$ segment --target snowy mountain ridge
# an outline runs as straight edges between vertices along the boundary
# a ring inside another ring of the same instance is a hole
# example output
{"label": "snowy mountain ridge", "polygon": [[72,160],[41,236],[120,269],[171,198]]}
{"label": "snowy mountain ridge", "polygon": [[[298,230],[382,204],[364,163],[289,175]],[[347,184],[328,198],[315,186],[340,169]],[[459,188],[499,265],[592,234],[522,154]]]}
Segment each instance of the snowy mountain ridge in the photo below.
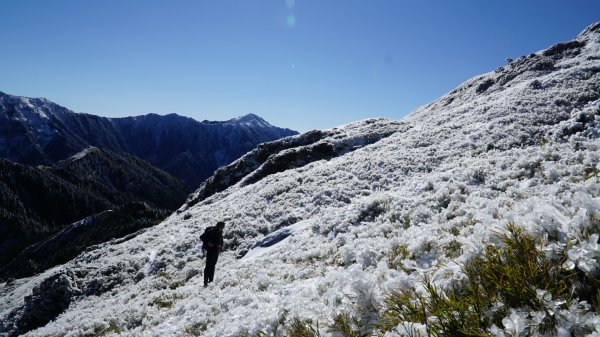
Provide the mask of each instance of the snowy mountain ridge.
{"label": "snowy mountain ridge", "polygon": [[271,126],[269,123],[262,118],[254,114],[249,114],[242,116],[226,121],[225,123],[238,124],[240,124],[250,126],[257,126],[266,127]]}
{"label": "snowy mountain ridge", "polygon": [[[365,334],[377,333],[372,325],[385,309],[386,298],[392,292],[404,289],[426,294],[422,280],[425,276],[441,289],[459,288],[465,284],[464,264],[482,254],[486,245],[503,246],[496,233],[505,231],[508,222],[522,226],[529,234],[546,239],[540,248],[552,255],[566,249],[567,260],[560,266],[595,278],[600,272],[600,249],[598,241],[600,210],[600,23],[593,24],[571,42],[562,43],[516,60],[495,71],[470,79],[448,94],[416,111],[402,121],[368,120],[325,131],[302,135],[270,143],[221,170],[225,182],[207,193],[204,185],[193,200],[160,224],[131,238],[95,246],[70,262],[39,275],[0,286],[0,332],[5,335],[50,336],[118,335],[125,336],[253,336],[261,332],[277,336],[286,335],[286,324],[296,318],[318,322],[320,336],[340,336],[329,328],[334,316],[345,313],[357,318]],[[555,300],[540,290],[536,296],[552,310],[538,312],[500,302],[495,305],[507,313],[500,322],[487,327],[485,333],[494,336],[579,336],[600,334],[600,318],[588,302]],[[225,219],[226,246],[217,265],[215,283],[203,289],[201,273],[204,265],[198,238],[204,228]],[[417,322],[400,322],[392,331],[379,331],[386,337],[408,336],[426,332],[426,326]],[[550,316],[557,324],[543,333],[541,322]],[[364,141],[381,129],[389,130],[371,142]],[[287,163],[291,152],[298,161],[285,167],[276,163]],[[358,144],[337,152],[335,144]],[[407,254],[389,257],[400,246]],[[244,179],[261,170],[260,179]]]}
{"label": "snowy mountain ridge", "polygon": [[[50,102],[44,99],[32,99],[24,97],[6,95],[0,92],[0,110],[4,113],[0,116],[0,120],[20,122],[27,122],[31,124],[31,134],[41,145],[47,145],[52,138],[53,132],[50,126],[50,119],[48,115],[48,106]],[[6,142],[0,142],[0,144],[5,143],[0,149],[4,152],[7,146]],[[31,104],[33,100],[35,104]]]}
{"label": "snowy mountain ridge", "polygon": [[270,142],[261,144],[228,166],[219,168],[212,177],[203,182],[199,189],[190,195],[187,205],[193,205],[200,201],[205,199],[212,195],[238,183],[242,186],[252,184],[263,178],[272,174],[303,166],[315,161],[329,159],[346,153],[376,142],[398,131],[399,122],[381,120],[368,120],[342,127],[324,131],[318,130],[311,131],[300,135],[289,137],[279,141]]}
{"label": "snowy mountain ridge", "polygon": [[195,189],[219,167],[228,164],[261,143],[286,137],[297,133],[291,130],[273,126],[256,115],[248,115],[224,122],[198,121],[191,118],[172,114],[162,116],[154,114],[133,117],[115,118],[106,118],[83,113],[76,113],[45,99],[14,96],[0,93],[0,156],[17,163],[32,165],[51,165],[74,155],[91,146],[105,149],[116,152],[127,152],[137,156],[183,180],[191,190]]}

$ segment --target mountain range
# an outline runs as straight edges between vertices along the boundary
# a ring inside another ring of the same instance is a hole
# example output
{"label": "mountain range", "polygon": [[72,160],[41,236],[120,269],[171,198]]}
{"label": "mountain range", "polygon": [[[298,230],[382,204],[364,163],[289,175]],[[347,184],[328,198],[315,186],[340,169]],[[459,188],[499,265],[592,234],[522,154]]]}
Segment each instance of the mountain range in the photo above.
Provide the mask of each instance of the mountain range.
{"label": "mountain range", "polygon": [[162,116],[154,114],[134,117],[116,118],[109,118],[74,112],[43,98],[30,98],[10,95],[0,92],[0,156],[14,162],[31,165],[50,165],[74,155],[91,146],[116,152],[126,152],[138,157],[184,181],[190,190],[194,190],[219,167],[230,163],[261,143],[296,134],[298,132],[272,126],[261,118],[252,114],[223,122],[199,121],[174,114]]}
{"label": "mountain range", "polygon": [[[519,58],[491,72],[469,79],[457,88],[399,121],[373,119],[287,138],[260,146],[215,173],[169,218],[131,238],[96,245],[66,263],[39,274],[0,285],[0,335],[5,336],[308,336],[519,336],[583,336],[600,334],[600,243],[600,23],[592,24],[574,39]],[[225,221],[225,248],[218,261],[215,282],[203,288],[201,244],[197,240],[204,229],[218,221]]]}

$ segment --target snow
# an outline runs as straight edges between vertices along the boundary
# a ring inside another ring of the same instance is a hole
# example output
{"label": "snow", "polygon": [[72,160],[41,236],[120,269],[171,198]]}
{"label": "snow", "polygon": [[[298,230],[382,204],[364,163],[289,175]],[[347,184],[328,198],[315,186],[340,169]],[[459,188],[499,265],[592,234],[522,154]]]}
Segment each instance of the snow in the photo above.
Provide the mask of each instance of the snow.
{"label": "snow", "polygon": [[65,162],[72,161],[76,161],[82,159],[89,154],[95,152],[93,151],[98,151],[98,148],[91,146],[90,146],[70,157],[64,160]]}
{"label": "snow", "polygon": [[224,122],[225,125],[237,125],[251,127],[256,127],[256,126],[268,128],[268,127],[272,127],[270,124],[260,117],[256,115],[252,114],[248,114],[243,116],[237,117],[230,120]]}
{"label": "snow", "polygon": [[[503,231],[509,221],[524,227],[527,232],[547,238],[548,245],[541,248],[550,253],[569,246],[566,268],[578,268],[593,277],[598,276],[600,256],[597,234],[582,235],[588,228],[598,232],[600,193],[598,170],[600,163],[600,100],[584,98],[600,84],[600,36],[589,29],[577,39],[587,42],[578,55],[554,60],[554,70],[531,70],[510,72],[535,58],[516,60],[502,69],[468,80],[453,92],[417,110],[402,121],[368,120],[342,126],[324,142],[343,143],[366,137],[376,128],[391,128],[397,131],[379,141],[351,150],[329,160],[320,160],[270,175],[252,184],[237,184],[194,205],[184,206],[162,223],[129,240],[112,242],[93,247],[71,262],[11,286],[1,285],[0,318],[23,306],[23,298],[37,284],[57,272],[71,270],[76,285],[84,290],[91,280],[108,283],[119,277],[113,288],[98,295],[76,297],[66,311],[45,326],[30,332],[26,336],[78,336],[98,334],[112,327],[108,335],[137,336],[252,336],[260,332],[280,336],[283,332],[282,319],[296,317],[319,322],[321,336],[337,336],[326,328],[334,315],[344,312],[360,315],[368,322],[374,312],[382,309],[386,295],[392,291],[419,285],[423,275],[443,289],[459,284],[464,277],[460,265],[481,252],[485,244],[501,244],[494,234]],[[550,301],[559,324],[553,336],[600,334],[600,317],[589,310],[589,303]],[[202,273],[204,263],[198,239],[203,230],[221,220],[225,220],[225,251],[219,256],[214,283],[204,289]],[[527,335],[527,328],[539,325],[541,314],[511,307],[501,326],[490,329],[493,336]],[[404,268],[390,269],[387,256],[392,249],[402,243],[410,254],[397,262]],[[478,94],[478,85],[492,78],[494,84]],[[401,327],[387,337],[408,335]],[[540,81],[543,90],[531,85],[533,80]],[[451,252],[452,243],[460,243],[460,249]]]}
{"label": "snow", "polygon": [[27,122],[29,130],[29,134],[36,139],[43,145],[46,145],[52,138],[54,133],[50,125],[51,107],[49,107],[49,101],[42,99],[35,99],[24,97],[1,94],[0,97],[0,106],[10,105],[14,104],[15,108],[11,116],[4,115],[0,115],[0,121],[5,120]]}
{"label": "snow", "polygon": [[282,246],[294,236],[311,225],[312,221],[302,221],[297,223],[275,231],[266,236],[255,244],[242,259],[251,259],[270,252],[272,256],[274,249],[282,249]]}

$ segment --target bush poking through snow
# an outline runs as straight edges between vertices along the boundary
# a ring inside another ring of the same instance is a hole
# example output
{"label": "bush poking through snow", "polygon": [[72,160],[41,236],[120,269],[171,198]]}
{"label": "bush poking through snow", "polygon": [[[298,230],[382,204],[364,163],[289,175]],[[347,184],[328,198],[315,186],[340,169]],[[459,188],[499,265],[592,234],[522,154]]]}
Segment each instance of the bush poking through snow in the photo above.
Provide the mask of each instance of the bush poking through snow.
{"label": "bush poking through snow", "polygon": [[117,321],[113,320],[110,320],[112,321],[108,322],[108,326],[100,325],[95,326],[94,329],[93,335],[96,336],[104,336],[110,334],[118,334],[122,332],[122,330]]}
{"label": "bush poking through snow", "polygon": [[377,325],[382,332],[394,331],[401,327],[403,331],[396,331],[400,333],[405,332],[410,336],[419,336],[422,329],[416,329],[415,326],[425,325],[427,334],[433,336],[480,336],[484,335],[486,323],[479,314],[474,302],[475,296],[469,297],[457,290],[443,292],[434,286],[428,278],[423,278],[424,294],[417,293],[414,288],[402,290],[389,296],[386,301],[387,307]]}
{"label": "bush poking through snow", "polygon": [[285,329],[286,333],[286,337],[319,337],[321,336],[319,332],[318,325],[313,327],[313,322],[310,320],[302,320],[298,317],[294,317],[286,326]]}
{"label": "bush poking through snow", "polygon": [[362,330],[366,330],[361,328],[362,325],[359,319],[356,318],[347,313],[341,313],[334,316],[332,324],[328,327],[330,332],[336,332],[340,334],[344,337],[365,337],[370,335],[370,331],[368,332],[361,332]]}
{"label": "bush poking through snow", "polygon": [[445,254],[448,258],[453,259],[457,258],[463,253],[462,244],[455,240],[453,240],[446,244],[443,249]]}
{"label": "bush poking through snow", "polygon": [[547,259],[543,251],[537,248],[538,241],[519,227],[509,223],[508,228],[508,234],[497,235],[505,245],[499,248],[491,245],[486,246],[483,254],[469,262],[463,267],[468,279],[467,289],[472,295],[477,297],[477,305],[488,310],[496,306],[492,311],[492,323],[501,326],[501,321],[508,313],[507,308],[514,308],[527,307],[534,311],[546,312],[546,317],[542,320],[540,328],[542,332],[553,327],[556,323],[556,318],[548,304],[548,300],[557,299],[569,299],[570,287],[567,272],[559,267],[564,261],[564,255],[560,257],[561,261],[554,261]]}
{"label": "bush poking through snow", "polygon": [[409,257],[409,251],[405,244],[400,244],[392,248],[387,257],[388,259],[388,266],[390,269],[403,270],[404,268],[402,261],[408,257]]}
{"label": "bush poking through snow", "polygon": [[[393,331],[417,336],[422,329],[413,328],[425,326],[428,336],[488,336],[492,330],[505,329],[517,334],[525,332],[529,334],[550,332],[556,329],[558,321],[562,319],[560,310],[569,310],[570,304],[586,301],[594,307],[598,309],[600,296],[600,282],[591,278],[579,270],[568,270],[562,267],[567,259],[567,253],[563,250],[553,259],[549,259],[542,250],[543,242],[535,238],[516,225],[508,224],[506,233],[496,235],[502,243],[501,248],[488,244],[480,255],[467,262],[463,267],[466,278],[462,286],[445,290],[438,287],[427,277],[422,278],[422,291],[416,288],[404,289],[390,295],[386,299],[386,308],[377,326],[383,333]],[[518,316],[526,320],[527,324],[513,324],[511,318]],[[519,316],[518,312],[531,312],[523,317]]]}
{"label": "bush poking through snow", "polygon": [[182,298],[182,296],[177,294],[165,295],[167,294],[163,294],[153,299],[153,301],[149,304],[155,306],[162,309],[172,309],[176,301]]}

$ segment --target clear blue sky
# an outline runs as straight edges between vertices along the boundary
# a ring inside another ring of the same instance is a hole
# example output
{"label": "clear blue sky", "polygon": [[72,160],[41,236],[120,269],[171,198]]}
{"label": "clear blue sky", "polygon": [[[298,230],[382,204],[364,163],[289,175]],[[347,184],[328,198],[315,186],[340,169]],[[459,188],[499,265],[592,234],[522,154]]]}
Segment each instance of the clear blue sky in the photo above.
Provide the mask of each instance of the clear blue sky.
{"label": "clear blue sky", "polygon": [[507,57],[515,58],[572,38],[594,21],[600,21],[600,0],[471,0],[413,0],[75,0],[0,0],[0,91],[23,96],[45,97],[74,111],[112,117],[156,113],[160,114],[175,113],[201,120],[223,120],[250,113],[258,114],[272,124],[302,131],[328,128],[371,117],[400,119],[414,109],[439,97],[469,78],[504,65]]}

